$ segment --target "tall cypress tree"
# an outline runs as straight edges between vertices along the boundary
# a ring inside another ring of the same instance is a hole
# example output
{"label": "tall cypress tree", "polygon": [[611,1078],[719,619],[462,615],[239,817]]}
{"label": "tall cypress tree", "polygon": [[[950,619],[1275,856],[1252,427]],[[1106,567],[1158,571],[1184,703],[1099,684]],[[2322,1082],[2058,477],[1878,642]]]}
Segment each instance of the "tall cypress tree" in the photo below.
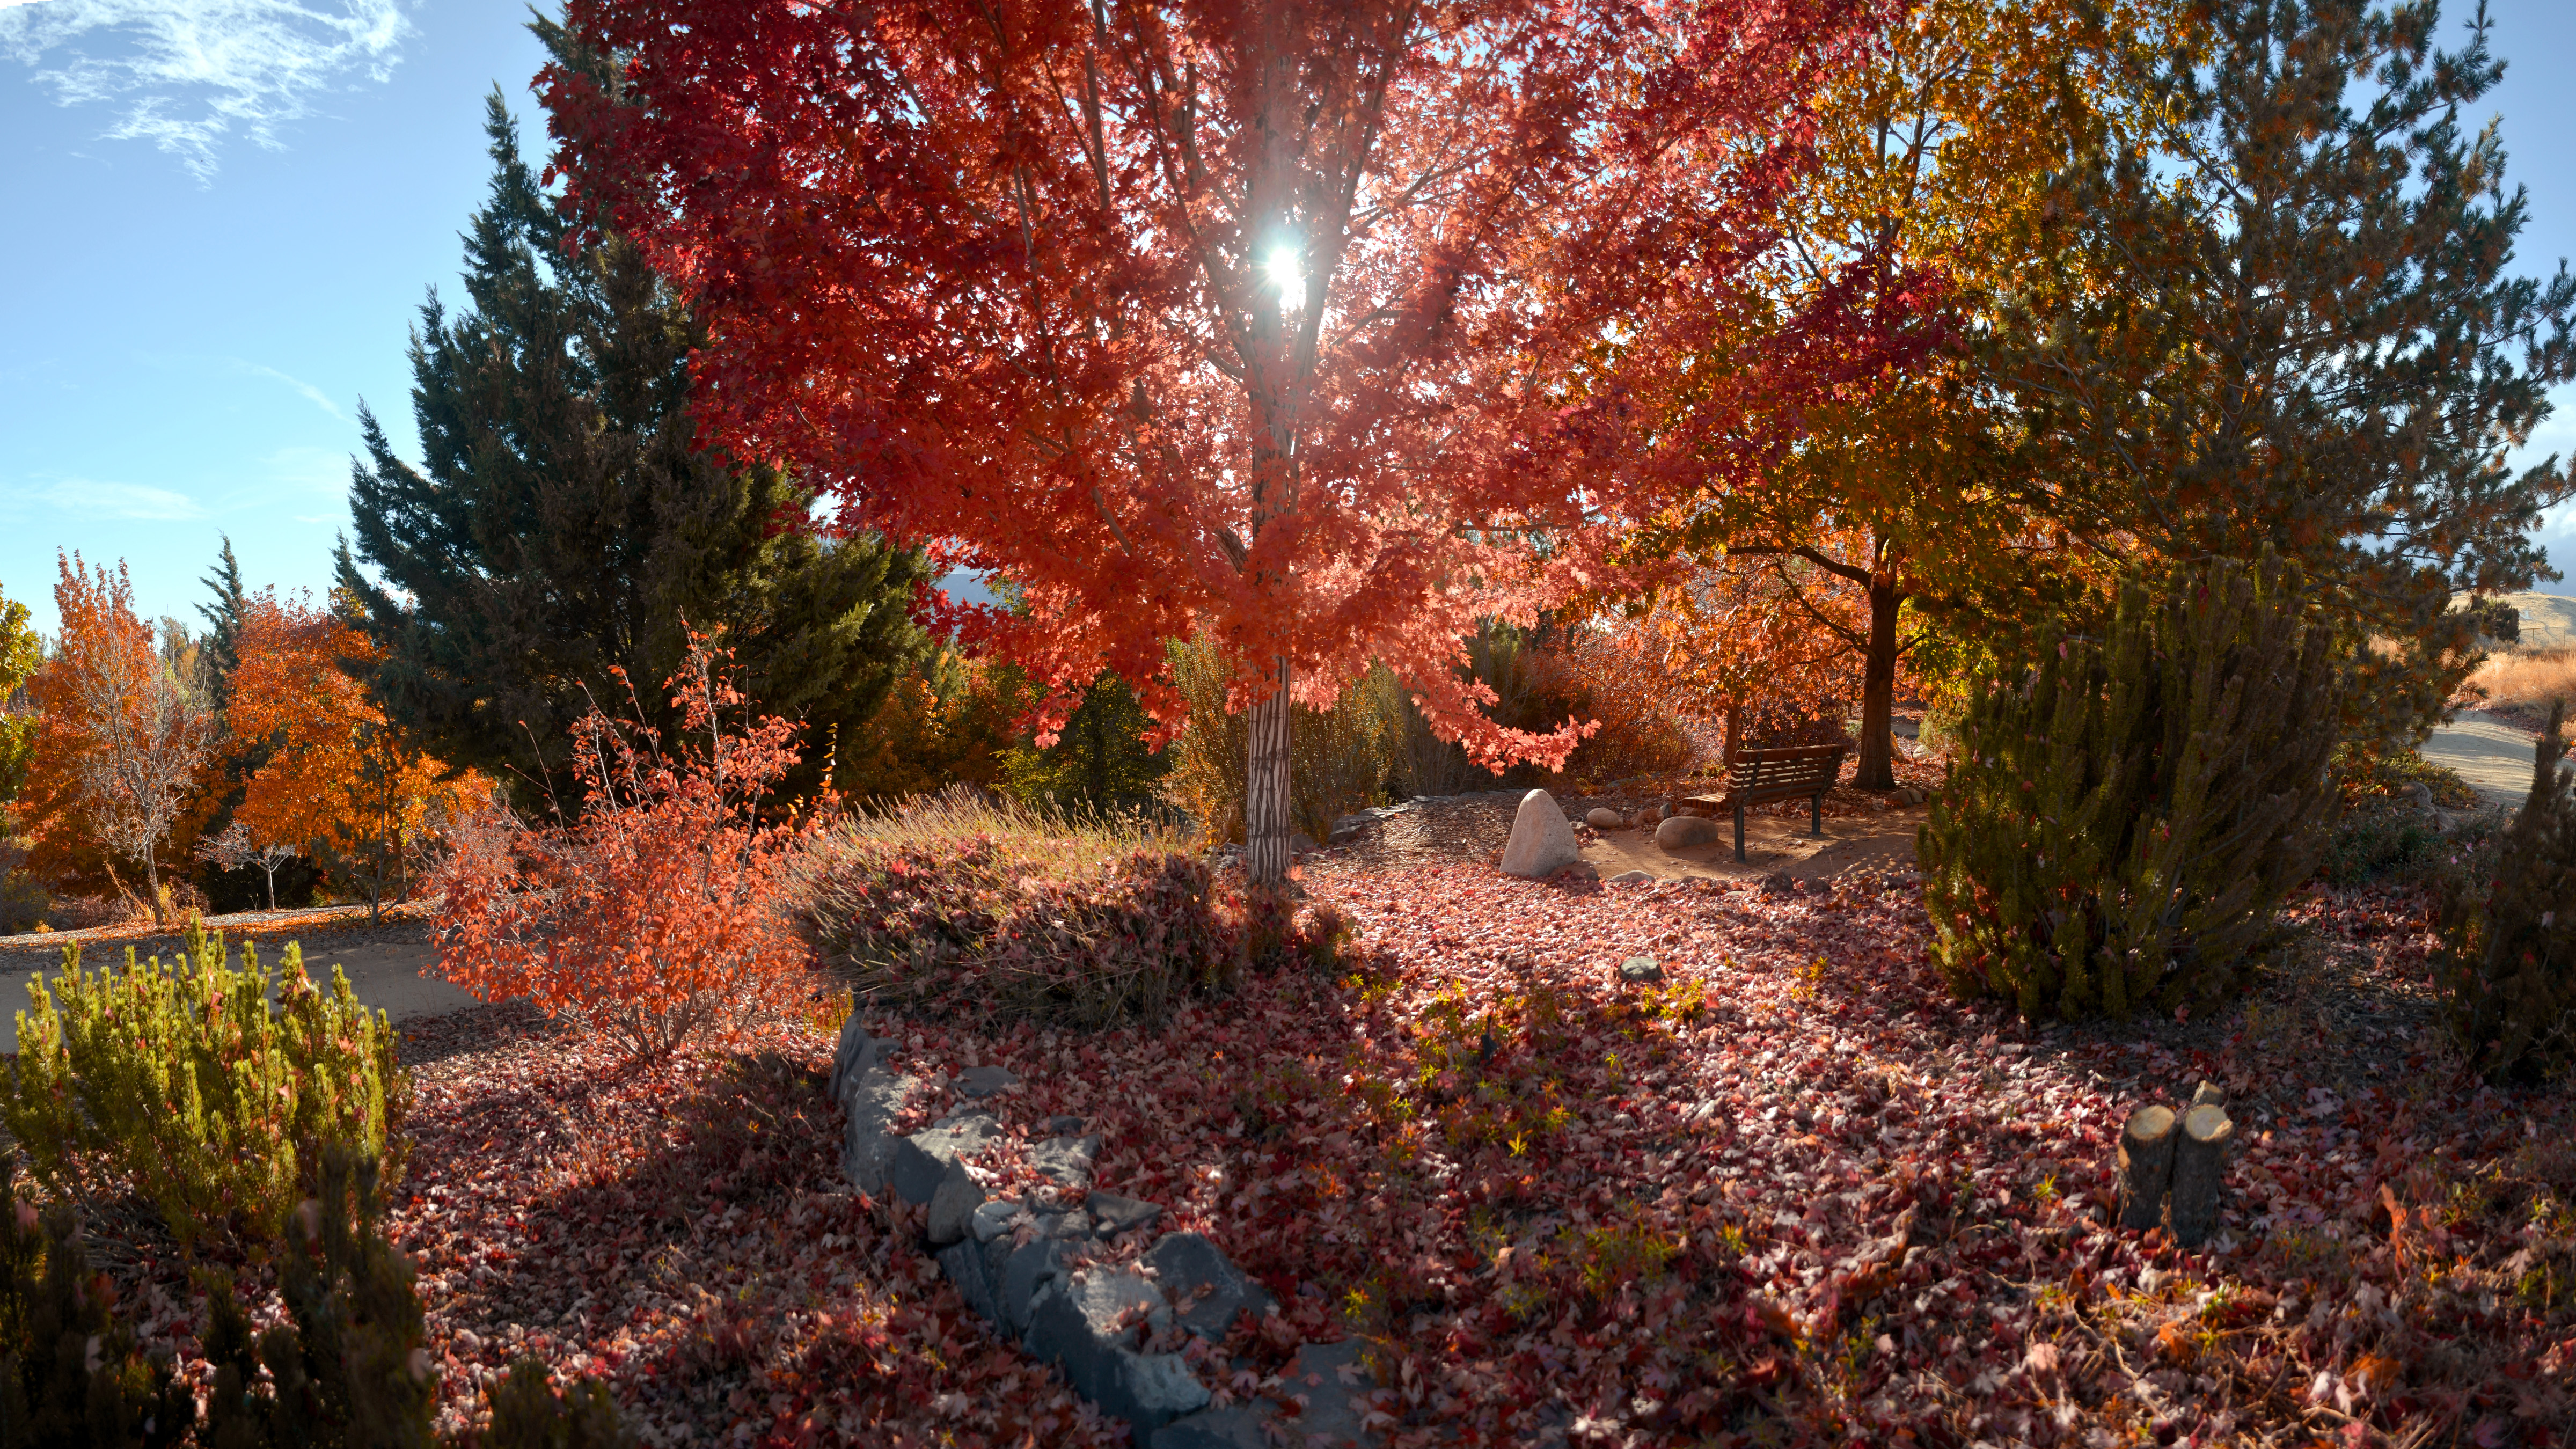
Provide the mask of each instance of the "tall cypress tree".
{"label": "tall cypress tree", "polygon": [[809,766],[792,787],[813,787],[834,738],[863,722],[926,643],[906,607],[926,568],[922,556],[871,537],[821,537],[808,521],[813,491],[794,479],[699,446],[689,413],[688,355],[702,335],[683,304],[625,239],[561,215],[521,157],[516,126],[497,87],[486,103],[494,179],[466,240],[465,289],[472,307],[450,315],[433,289],[410,347],[422,466],[398,458],[371,412],[361,418],[367,457],[355,463],[351,501],[357,541],[339,554],[343,608],[387,653],[370,683],[383,709],[443,761],[546,787],[567,807],[568,726],[594,703],[667,729],[676,722],[662,683],[684,656],[690,632],[722,632],[755,709],[804,722]]}

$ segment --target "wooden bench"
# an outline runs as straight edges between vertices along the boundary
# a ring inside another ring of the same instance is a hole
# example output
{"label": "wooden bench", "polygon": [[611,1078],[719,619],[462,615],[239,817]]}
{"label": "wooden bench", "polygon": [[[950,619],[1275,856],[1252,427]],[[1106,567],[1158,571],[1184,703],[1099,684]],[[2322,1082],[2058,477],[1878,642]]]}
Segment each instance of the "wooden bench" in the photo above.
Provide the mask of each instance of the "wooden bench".
{"label": "wooden bench", "polygon": [[1728,771],[1724,795],[1691,797],[1682,803],[1709,807],[1715,812],[1733,812],[1736,860],[1744,861],[1745,808],[1802,795],[1810,797],[1812,833],[1821,839],[1821,797],[1836,784],[1848,745],[1825,745],[1740,751]]}

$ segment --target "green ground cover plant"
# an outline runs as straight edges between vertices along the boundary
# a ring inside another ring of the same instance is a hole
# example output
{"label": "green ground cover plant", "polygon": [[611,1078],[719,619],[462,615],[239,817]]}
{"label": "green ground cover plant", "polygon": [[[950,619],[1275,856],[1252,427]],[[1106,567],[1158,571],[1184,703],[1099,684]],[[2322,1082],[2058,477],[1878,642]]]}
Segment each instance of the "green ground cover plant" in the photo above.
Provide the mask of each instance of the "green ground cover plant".
{"label": "green ground cover plant", "polygon": [[32,1008],[17,1015],[19,1054],[0,1083],[0,1117],[47,1188],[82,1201],[128,1186],[150,1202],[184,1246],[216,1233],[256,1242],[276,1237],[296,1203],[312,1195],[323,1150],[337,1143],[398,1176],[404,1149],[399,1130],[410,1098],[387,1017],[360,1006],[337,966],[327,991],[311,982],[295,944],[273,975],[245,942],[235,964],[223,938],[190,924],[185,948],[166,965],[158,956],[91,973],[83,968],[78,943],[66,947],[59,976],[30,983]]}

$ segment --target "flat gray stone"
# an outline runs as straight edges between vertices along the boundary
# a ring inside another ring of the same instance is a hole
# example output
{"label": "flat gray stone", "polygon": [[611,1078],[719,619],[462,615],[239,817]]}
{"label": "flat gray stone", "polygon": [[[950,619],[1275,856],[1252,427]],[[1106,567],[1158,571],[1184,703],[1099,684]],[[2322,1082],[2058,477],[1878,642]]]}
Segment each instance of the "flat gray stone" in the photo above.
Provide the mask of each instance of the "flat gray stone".
{"label": "flat gray stone", "polygon": [[880,1044],[863,1030],[859,1014],[854,1010],[841,1029],[836,1045],[834,1065],[827,1084],[827,1093],[836,1102],[843,1100],[843,1092],[853,1080],[880,1064]]}
{"label": "flat gray stone", "polygon": [[979,1151],[1000,1135],[1000,1123],[988,1114],[978,1112],[953,1115],[935,1126],[896,1142],[888,1167],[888,1178],[896,1193],[911,1204],[929,1204],[952,1164],[962,1157]]}
{"label": "flat gray stone", "polygon": [[1079,1116],[1059,1115],[1049,1119],[1049,1132],[1059,1136],[1073,1136],[1081,1134],[1087,1120]]}
{"label": "flat gray stone", "polygon": [[990,1242],[1008,1232],[1012,1221],[1021,1209],[1021,1204],[1014,1200],[992,1199],[984,1202],[974,1209],[969,1224],[969,1235],[978,1243]]}
{"label": "flat gray stone", "polygon": [[1264,1315],[1276,1300],[1230,1261],[1202,1234],[1178,1231],[1161,1238],[1143,1257],[1143,1262],[1154,1269],[1160,1288],[1176,1308],[1186,1304],[1177,1321],[1183,1329],[1211,1343],[1222,1342],[1240,1314]]}
{"label": "flat gray stone", "polygon": [[1724,832],[1715,820],[1699,816],[1677,815],[1662,821],[1655,829],[1655,842],[1659,847],[1669,851],[1711,844],[1722,838]]}
{"label": "flat gray stone", "polygon": [[1050,1138],[1032,1148],[1029,1155],[1030,1167],[1060,1186],[1079,1190],[1087,1188],[1092,1177],[1094,1161],[1102,1140],[1096,1133],[1078,1138],[1066,1136]]}
{"label": "flat gray stone", "polygon": [[1660,982],[1663,978],[1663,973],[1659,965],[1653,958],[1644,956],[1633,956],[1624,960],[1619,970],[1623,981],[1633,984],[1650,984]]}
{"label": "flat gray stone", "polygon": [[846,1122],[842,1167],[845,1176],[862,1191],[874,1197],[887,1191],[893,1161],[902,1142],[891,1134],[890,1127],[920,1083],[913,1077],[895,1075],[881,1066],[872,1066],[844,1081]]}
{"label": "flat gray stone", "polygon": [[1020,1079],[1006,1068],[995,1065],[969,1067],[958,1073],[956,1087],[960,1097],[975,1099],[995,1095],[1018,1085]]}
{"label": "flat gray stone", "polygon": [[1131,1270],[1094,1270],[1046,1284],[1032,1304],[1025,1346],[1034,1357],[1060,1367],[1070,1385],[1109,1414],[1130,1420],[1139,1438],[1147,1438],[1168,1422],[1205,1406],[1211,1397],[1175,1354],[1145,1354],[1139,1350],[1147,1330],[1169,1320],[1170,1309],[1153,1285]]}
{"label": "flat gray stone", "polygon": [[1565,816],[1547,791],[1533,788],[1522,797],[1500,866],[1505,874],[1539,880],[1580,861],[1580,847]]}
{"label": "flat gray stone", "polygon": [[1163,1209],[1158,1205],[1109,1193],[1093,1192],[1086,1197],[1085,1208],[1095,1225],[1095,1230],[1101,1238],[1111,1238],[1128,1231],[1150,1227],[1161,1216]]}
{"label": "flat gray stone", "polygon": [[1095,1237],[1095,1222],[1085,1209],[1077,1209],[1044,1212],[1038,1216],[1040,1235],[1052,1240],[1073,1243],[1087,1243]]}
{"label": "flat gray stone", "polygon": [[[1329,1345],[1308,1344],[1299,1349],[1282,1386],[1288,1393],[1307,1397],[1304,1413],[1284,1422],[1290,1442],[1318,1449],[1337,1449],[1376,1442],[1364,1429],[1364,1409],[1356,1401],[1374,1388],[1373,1380],[1360,1365],[1363,1345],[1355,1339]],[[1343,1382],[1344,1368],[1355,1369],[1352,1383]]]}
{"label": "flat gray stone", "polygon": [[957,1243],[969,1239],[974,1214],[985,1203],[987,1195],[961,1162],[951,1160],[930,1200],[925,1231],[928,1241],[935,1247]]}
{"label": "flat gray stone", "polygon": [[1611,885],[1638,885],[1653,884],[1657,878],[1650,873],[1641,869],[1633,869],[1608,878],[1605,883]]}

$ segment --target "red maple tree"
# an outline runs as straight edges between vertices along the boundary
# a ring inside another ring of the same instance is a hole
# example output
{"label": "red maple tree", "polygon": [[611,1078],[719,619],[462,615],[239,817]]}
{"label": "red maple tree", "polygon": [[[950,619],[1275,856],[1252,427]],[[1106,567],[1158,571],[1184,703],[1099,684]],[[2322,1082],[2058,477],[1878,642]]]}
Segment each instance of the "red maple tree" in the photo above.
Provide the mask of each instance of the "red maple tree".
{"label": "red maple tree", "polygon": [[[545,88],[575,206],[635,239],[693,299],[711,337],[695,364],[709,434],[742,454],[785,461],[839,494],[843,523],[938,543],[950,564],[995,571],[1018,587],[1021,609],[960,611],[965,631],[1053,688],[1038,719],[1050,731],[1103,668],[1125,676],[1168,730],[1185,709],[1165,677],[1165,640],[1213,637],[1235,671],[1228,708],[1253,710],[1247,803],[1252,878],[1275,882],[1286,870],[1288,700],[1321,706],[1380,658],[1480,763],[1564,760],[1582,730],[1514,731],[1483,716],[1458,643],[1480,617],[1522,621],[1612,577],[1623,529],[1669,502],[1656,469],[1631,466],[1662,403],[1657,361],[1691,354],[1729,297],[1750,297],[1778,203],[1809,161],[1807,98],[1875,33],[1872,0],[1276,0],[1266,4],[939,0],[892,8],[850,0],[574,0]],[[1832,318],[1734,370],[1743,427],[1703,426],[1689,483],[1705,487],[1711,463],[1754,470],[1794,432],[1798,396],[1867,361],[1858,342],[1817,345]]]}

